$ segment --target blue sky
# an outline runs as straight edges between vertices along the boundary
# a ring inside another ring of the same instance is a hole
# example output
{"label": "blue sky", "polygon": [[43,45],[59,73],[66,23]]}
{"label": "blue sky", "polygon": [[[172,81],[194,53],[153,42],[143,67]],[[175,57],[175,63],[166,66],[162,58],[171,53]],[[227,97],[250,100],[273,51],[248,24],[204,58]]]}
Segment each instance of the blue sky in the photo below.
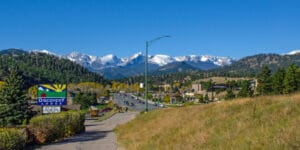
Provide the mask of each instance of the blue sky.
{"label": "blue sky", "polygon": [[0,0],[0,17],[1,21],[0,30],[0,49],[13,48],[21,48],[26,50],[35,49],[47,49],[55,53],[64,54],[74,51],[100,56],[112,53],[123,58],[139,51],[145,52],[145,41],[150,40],[161,35],[171,35],[171,38],[162,39],[150,45],[149,54],[165,54],[173,56],[196,54],[196,55],[205,54],[220,56],[227,56],[238,58],[259,53],[286,53],[295,49],[300,49],[300,0],[180,0],[67,0]]}

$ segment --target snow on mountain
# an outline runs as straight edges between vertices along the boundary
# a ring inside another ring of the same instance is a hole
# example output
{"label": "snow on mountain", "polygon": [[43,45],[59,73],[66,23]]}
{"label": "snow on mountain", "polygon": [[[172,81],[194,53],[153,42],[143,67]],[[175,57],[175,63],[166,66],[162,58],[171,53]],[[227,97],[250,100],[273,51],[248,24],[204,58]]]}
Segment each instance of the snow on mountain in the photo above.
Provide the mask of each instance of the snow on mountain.
{"label": "snow on mountain", "polygon": [[115,65],[119,63],[120,63],[121,60],[114,55],[113,54],[109,54],[107,55],[106,55],[102,57],[98,58],[100,59],[102,64],[104,65],[107,64],[115,64]]}
{"label": "snow on mountain", "polygon": [[149,61],[149,63],[158,64],[156,65],[162,66],[166,65],[175,61],[175,59],[169,56],[165,55],[153,55],[155,56],[150,56]]}
{"label": "snow on mountain", "polygon": [[144,55],[140,52],[137,53],[128,58],[124,58],[120,59],[122,60],[120,64],[118,65],[120,66],[124,66],[136,64],[139,64],[145,61],[145,56],[142,56]]}
{"label": "snow on mountain", "polygon": [[300,53],[300,50],[295,50],[291,51],[288,53],[286,54],[289,55],[294,55]]}
{"label": "snow on mountain", "polygon": [[[112,54],[110,54],[100,57],[89,55],[77,52],[72,52],[64,56],[60,56],[70,60],[78,63],[93,70],[99,70],[107,68],[133,66],[131,65],[141,64],[145,62],[145,56],[140,52],[134,54],[130,57],[124,58],[119,58],[116,56]],[[166,55],[159,54],[157,55],[149,56],[148,60],[150,64],[156,65],[160,67],[163,66],[176,62],[185,62],[194,64],[201,64],[206,63],[213,64],[217,66],[231,65],[232,61],[234,60],[228,57],[218,57],[207,55],[199,55],[201,56],[195,55],[181,56],[173,57]],[[59,56],[47,50],[33,50],[30,52],[39,53],[44,53]],[[298,50],[293,52],[289,52],[292,54],[295,53],[300,52],[300,50]]]}
{"label": "snow on mountain", "polygon": [[45,49],[39,50],[40,49],[36,49],[29,51],[32,53],[42,53],[50,55],[58,56],[60,56],[56,54],[49,51]]}
{"label": "snow on mountain", "polygon": [[89,55],[76,52],[72,52],[64,57],[66,57],[66,58],[70,60],[75,62],[82,63],[90,64],[94,61],[98,59],[97,58],[96,56],[91,56]]}
{"label": "snow on mountain", "polygon": [[179,56],[174,58],[176,61],[181,62],[192,62],[196,63],[201,62],[210,62],[218,66],[230,65],[232,63],[233,59],[228,57],[219,57],[207,55],[203,55],[199,56],[195,55],[190,55],[188,56]]}

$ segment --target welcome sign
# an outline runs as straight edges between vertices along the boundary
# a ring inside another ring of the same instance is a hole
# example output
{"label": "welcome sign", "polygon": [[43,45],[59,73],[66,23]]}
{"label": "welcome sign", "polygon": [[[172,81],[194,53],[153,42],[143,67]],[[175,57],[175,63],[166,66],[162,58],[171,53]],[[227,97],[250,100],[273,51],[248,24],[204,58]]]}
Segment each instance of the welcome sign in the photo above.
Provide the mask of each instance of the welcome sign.
{"label": "welcome sign", "polygon": [[38,87],[38,96],[37,104],[43,106],[57,106],[66,105],[67,103],[67,88],[66,84],[39,84]]}

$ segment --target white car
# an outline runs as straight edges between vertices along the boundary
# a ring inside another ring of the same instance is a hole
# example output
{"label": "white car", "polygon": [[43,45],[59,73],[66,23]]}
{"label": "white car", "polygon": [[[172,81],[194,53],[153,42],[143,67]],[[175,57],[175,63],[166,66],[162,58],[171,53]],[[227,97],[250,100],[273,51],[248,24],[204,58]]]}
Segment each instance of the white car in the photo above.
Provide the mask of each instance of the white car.
{"label": "white car", "polygon": [[160,106],[158,107],[165,108],[165,104],[164,106],[161,102],[159,105]]}

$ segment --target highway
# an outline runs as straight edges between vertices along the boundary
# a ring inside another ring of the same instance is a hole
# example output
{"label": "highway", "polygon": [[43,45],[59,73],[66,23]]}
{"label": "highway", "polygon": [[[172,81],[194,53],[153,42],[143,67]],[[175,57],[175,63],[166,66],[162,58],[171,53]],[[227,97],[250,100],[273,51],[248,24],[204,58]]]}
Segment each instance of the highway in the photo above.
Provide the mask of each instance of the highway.
{"label": "highway", "polygon": [[[141,111],[145,110],[145,101],[138,99],[134,96],[128,93],[115,93],[114,96],[114,102],[120,106],[125,106],[129,108],[130,110]],[[148,103],[148,111],[153,110],[158,108],[158,106],[156,106],[153,104]]]}

